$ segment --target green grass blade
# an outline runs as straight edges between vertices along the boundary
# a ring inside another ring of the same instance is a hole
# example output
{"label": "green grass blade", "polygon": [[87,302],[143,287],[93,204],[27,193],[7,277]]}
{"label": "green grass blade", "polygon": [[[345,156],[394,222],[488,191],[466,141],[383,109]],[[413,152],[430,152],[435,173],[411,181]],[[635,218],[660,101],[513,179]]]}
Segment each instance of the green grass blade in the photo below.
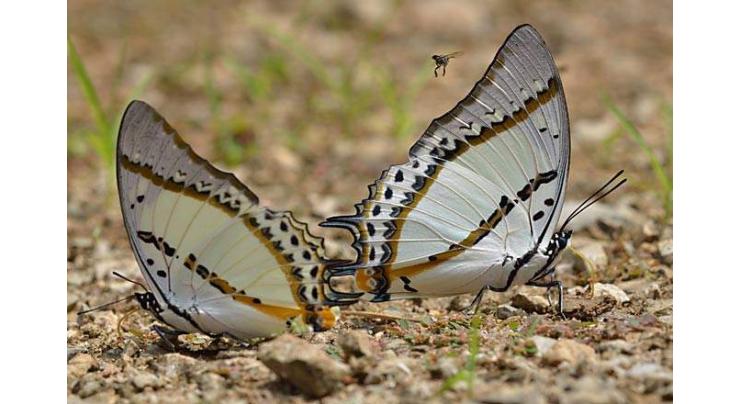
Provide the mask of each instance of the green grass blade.
{"label": "green grass blade", "polygon": [[664,199],[666,211],[670,214],[672,203],[672,181],[655,153],[647,143],[645,139],[635,126],[608,96],[603,96],[604,103],[612,114],[620,124],[628,136],[633,139],[648,158],[653,172],[661,188]]}
{"label": "green grass blade", "polygon": [[102,106],[95,88],[88,74],[84,64],[76,50],[71,38],[68,37],[68,44],[69,60],[72,65],[73,72],[78,81],[83,93],[85,99],[93,114],[94,119],[100,133],[108,133],[109,123]]}

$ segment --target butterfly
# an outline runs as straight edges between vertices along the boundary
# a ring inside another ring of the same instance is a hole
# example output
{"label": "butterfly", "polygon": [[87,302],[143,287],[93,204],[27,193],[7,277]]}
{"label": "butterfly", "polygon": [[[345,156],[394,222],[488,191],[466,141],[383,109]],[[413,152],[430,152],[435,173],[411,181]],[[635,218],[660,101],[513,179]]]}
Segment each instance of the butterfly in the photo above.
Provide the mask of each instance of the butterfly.
{"label": "butterfly", "polygon": [[484,74],[465,98],[450,111],[434,120],[410,150],[408,162],[388,167],[369,188],[369,196],[355,206],[356,215],[330,217],[320,226],[347,229],[353,234],[356,261],[331,269],[333,275],[354,274],[355,286],[374,302],[411,297],[445,296],[478,292],[474,301],[476,308],[485,290],[505,291],[515,285],[558,287],[560,310],[562,316],[562,283],[553,279],[556,259],[569,242],[572,231],[557,227],[563,205],[570,163],[570,131],[565,96],[556,65],[540,34],[531,25],[521,25],[509,35]]}
{"label": "butterfly", "polygon": [[275,211],[260,205],[258,197],[233,175],[219,170],[197,154],[153,108],[141,101],[132,101],[123,115],[117,146],[117,183],[125,228],[148,291],[134,294],[137,302],[161,321],[179,331],[231,336],[240,339],[273,335],[284,330],[291,319],[299,318],[317,330],[324,330],[334,325],[335,317],[328,306],[347,304],[347,297],[328,288],[324,280],[327,263],[324,258],[323,240],[310,234],[305,224],[296,220],[291,212]]}

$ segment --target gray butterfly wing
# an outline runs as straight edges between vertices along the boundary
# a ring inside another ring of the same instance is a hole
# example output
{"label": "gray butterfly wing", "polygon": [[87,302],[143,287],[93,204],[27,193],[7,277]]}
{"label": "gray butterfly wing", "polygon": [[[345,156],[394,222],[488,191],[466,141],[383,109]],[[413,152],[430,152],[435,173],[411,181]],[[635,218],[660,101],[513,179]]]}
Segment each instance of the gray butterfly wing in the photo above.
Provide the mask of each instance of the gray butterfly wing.
{"label": "gray butterfly wing", "polygon": [[391,166],[370,188],[370,196],[358,205],[356,215],[332,217],[321,225],[349,229],[356,239],[353,245],[358,257],[354,263],[336,269],[337,274],[354,271],[358,288],[374,295],[377,301],[397,297],[445,295],[475,291],[486,285],[509,285],[515,280],[505,264],[510,258],[520,257],[551,237],[562,208],[569,166],[570,140],[567,111],[561,80],[552,57],[541,37],[533,27],[525,25],[514,30],[499,50],[486,72],[466,97],[450,111],[434,120],[410,150],[408,163]]}
{"label": "gray butterfly wing", "polygon": [[125,227],[146,283],[162,305],[172,307],[201,331],[212,333],[226,332],[238,337],[269,335],[284,329],[286,321],[299,315],[310,321],[323,320],[328,327],[334,318],[325,306],[332,303],[324,291],[323,273],[325,268],[322,240],[309,234],[306,225],[294,219],[290,212],[273,211],[260,205],[256,195],[231,174],[219,170],[195,153],[156,111],[143,102],[133,101],[124,114],[118,141],[117,170],[119,194]]}

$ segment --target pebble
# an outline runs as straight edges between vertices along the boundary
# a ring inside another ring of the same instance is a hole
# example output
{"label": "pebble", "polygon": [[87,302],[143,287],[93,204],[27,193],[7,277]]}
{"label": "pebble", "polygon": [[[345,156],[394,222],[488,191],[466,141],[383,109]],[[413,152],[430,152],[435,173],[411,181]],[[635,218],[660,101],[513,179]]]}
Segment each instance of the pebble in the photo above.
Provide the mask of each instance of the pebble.
{"label": "pebble", "polygon": [[577,251],[575,252],[567,250],[566,257],[570,258],[573,261],[574,269],[579,272],[589,272],[593,267],[593,270],[602,270],[606,268],[608,264],[608,257],[603,243],[588,239],[579,239],[573,242],[573,249]]}
{"label": "pebble", "polygon": [[672,239],[663,239],[658,244],[658,250],[661,257],[664,263],[668,264],[672,264],[673,260],[673,248]]}
{"label": "pebble", "polygon": [[534,345],[537,349],[536,356],[541,357],[550,350],[557,341],[552,338],[535,335],[529,339]]}
{"label": "pebble", "polygon": [[651,220],[645,223],[642,228],[643,235],[645,236],[645,241],[656,241],[660,234],[660,230],[655,222]]}
{"label": "pebble", "polygon": [[570,339],[563,339],[557,341],[543,356],[545,363],[552,365],[557,365],[564,362],[574,365],[583,362],[594,362],[596,359],[596,353],[592,347]]}
{"label": "pebble", "polygon": [[454,359],[449,357],[443,357],[438,359],[437,363],[430,367],[430,372],[433,377],[439,379],[446,379],[451,377],[458,372],[458,368],[456,364]]}
{"label": "pebble", "polygon": [[258,353],[258,359],[262,362],[282,379],[296,387],[309,397],[319,398],[327,395],[342,385],[342,381],[350,375],[350,369],[347,365],[334,360],[320,347],[289,334],[284,334],[275,339],[260,346]]}
{"label": "pebble", "polygon": [[175,378],[180,375],[189,373],[191,369],[199,363],[197,359],[177,353],[168,353],[159,357],[153,364],[154,369],[161,375],[168,378]]}
{"label": "pebble", "polygon": [[131,380],[134,387],[141,391],[148,387],[152,387],[157,388],[160,384],[160,379],[155,375],[151,373],[145,372],[137,371]]}
{"label": "pebble", "polygon": [[617,389],[615,385],[593,376],[584,376],[565,388],[566,393],[562,398],[560,402],[564,404],[588,403],[593,404],[612,404],[625,403],[629,402],[623,393]]}
{"label": "pebble", "polygon": [[660,365],[655,363],[638,363],[628,370],[626,374],[629,377],[637,379],[671,380],[672,380],[672,374]]}
{"label": "pebble", "polygon": [[476,385],[474,392],[475,402],[494,403],[520,403],[543,404],[548,402],[543,395],[543,390],[532,385],[526,386],[521,386],[515,385],[494,383],[481,386]]}
{"label": "pebble", "polygon": [[337,343],[344,353],[346,358],[351,357],[369,357],[373,356],[373,348],[369,338],[366,332],[359,330],[350,330],[341,332],[337,339]]}
{"label": "pebble", "polygon": [[512,298],[511,306],[521,309],[528,313],[535,312],[541,314],[547,313],[549,309],[549,305],[546,298],[542,296],[536,295],[531,296],[519,293]]}
{"label": "pebble", "polygon": [[496,317],[499,319],[504,320],[514,316],[522,316],[526,314],[523,310],[520,309],[507,304],[501,304],[496,309]]}
{"label": "pebble", "polygon": [[80,377],[89,371],[94,370],[98,368],[98,363],[96,359],[91,355],[86,353],[78,353],[71,358],[68,362],[67,367],[67,371],[68,377],[74,378],[78,378]]}
{"label": "pebble", "polygon": [[595,283],[594,286],[594,296],[608,296],[612,298],[617,301],[620,305],[630,301],[629,296],[621,289],[615,285],[611,284]]}
{"label": "pebble", "polygon": [[81,398],[85,398],[90,397],[98,393],[104,387],[100,380],[98,380],[96,375],[91,374],[92,378],[84,377],[73,387],[72,391],[77,394]]}

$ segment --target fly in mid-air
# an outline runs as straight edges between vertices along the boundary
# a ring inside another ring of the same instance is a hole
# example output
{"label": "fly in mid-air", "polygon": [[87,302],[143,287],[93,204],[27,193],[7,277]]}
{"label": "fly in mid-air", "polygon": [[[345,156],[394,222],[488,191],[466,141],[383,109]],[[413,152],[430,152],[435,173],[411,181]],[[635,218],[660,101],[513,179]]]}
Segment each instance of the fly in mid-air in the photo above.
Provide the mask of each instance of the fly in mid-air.
{"label": "fly in mid-air", "polygon": [[438,70],[441,66],[443,70],[442,76],[444,76],[446,72],[446,68],[449,63],[450,59],[454,58],[458,56],[462,55],[462,52],[459,51],[448,54],[442,55],[433,55],[432,58],[435,61],[436,65],[434,72],[435,77],[438,77]]}

